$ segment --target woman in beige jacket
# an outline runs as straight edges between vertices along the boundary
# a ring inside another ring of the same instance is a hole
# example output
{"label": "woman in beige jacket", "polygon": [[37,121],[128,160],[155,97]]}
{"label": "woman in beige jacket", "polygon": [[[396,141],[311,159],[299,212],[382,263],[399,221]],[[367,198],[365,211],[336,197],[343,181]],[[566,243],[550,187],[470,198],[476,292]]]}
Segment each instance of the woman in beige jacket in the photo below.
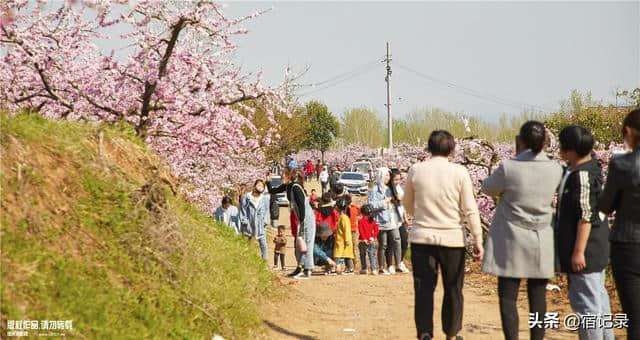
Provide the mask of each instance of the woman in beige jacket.
{"label": "woman in beige jacket", "polygon": [[431,159],[413,165],[409,171],[402,201],[408,215],[413,216],[413,223],[409,233],[409,241],[411,245],[411,258],[413,269],[415,297],[415,320],[418,338],[422,340],[433,338],[433,296],[437,281],[438,268],[442,268],[442,278],[444,289],[442,313],[442,326],[448,340],[458,338],[457,333],[462,329],[463,299],[462,291],[465,263],[465,256],[463,224],[467,223],[475,240],[475,259],[481,259],[483,254],[482,236],[479,212],[474,196],[470,175],[463,166],[449,162],[448,158],[455,149],[455,140],[448,131],[439,130],[432,133],[428,142],[428,150],[432,155]]}

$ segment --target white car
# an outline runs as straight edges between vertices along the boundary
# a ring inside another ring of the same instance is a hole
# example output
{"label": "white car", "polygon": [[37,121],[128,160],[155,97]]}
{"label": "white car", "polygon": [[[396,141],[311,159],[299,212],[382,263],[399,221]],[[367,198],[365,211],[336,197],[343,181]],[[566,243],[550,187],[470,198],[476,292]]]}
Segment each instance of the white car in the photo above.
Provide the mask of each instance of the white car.
{"label": "white car", "polygon": [[366,195],[368,190],[368,184],[364,174],[357,172],[343,172],[340,176],[339,183],[343,184],[346,190],[350,193],[354,193]]}
{"label": "white car", "polygon": [[[279,206],[288,206],[289,202],[286,195],[286,192],[284,192],[276,194],[276,199]],[[272,176],[270,182],[272,187],[276,187],[281,185],[282,181],[280,176]]]}
{"label": "white car", "polygon": [[371,180],[371,175],[373,171],[373,167],[371,162],[367,161],[357,161],[351,164],[351,172],[358,173],[362,174],[364,177],[366,182]]}

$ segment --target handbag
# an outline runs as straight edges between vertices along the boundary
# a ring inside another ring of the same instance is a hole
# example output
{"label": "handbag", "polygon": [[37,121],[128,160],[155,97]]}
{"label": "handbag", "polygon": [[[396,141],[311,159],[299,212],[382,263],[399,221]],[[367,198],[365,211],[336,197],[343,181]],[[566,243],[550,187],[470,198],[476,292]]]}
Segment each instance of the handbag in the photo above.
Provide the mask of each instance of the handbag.
{"label": "handbag", "polygon": [[296,247],[300,254],[306,254],[308,250],[307,245],[305,241],[302,237],[298,236],[297,238],[296,236]]}

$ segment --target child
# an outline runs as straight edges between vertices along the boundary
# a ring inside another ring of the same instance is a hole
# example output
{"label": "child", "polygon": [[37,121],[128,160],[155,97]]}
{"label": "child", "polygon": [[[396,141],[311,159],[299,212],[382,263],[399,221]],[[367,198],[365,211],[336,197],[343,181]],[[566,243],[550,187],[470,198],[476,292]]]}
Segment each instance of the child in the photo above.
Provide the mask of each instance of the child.
{"label": "child", "polygon": [[349,217],[345,214],[349,204],[347,199],[343,197],[336,202],[336,208],[340,214],[335,233],[334,256],[338,264],[338,274],[341,274],[341,265],[346,262],[346,267],[345,274],[353,274],[353,247],[350,222]]}
{"label": "child", "polygon": [[[350,219],[352,239],[354,241],[358,239],[358,223],[360,216],[360,207],[353,203],[352,200],[351,194],[348,194],[345,196],[348,200],[349,204],[347,210],[347,215]],[[354,271],[357,266],[357,261],[358,257],[355,251],[356,247],[354,245],[353,249],[353,253],[354,259],[353,258],[354,266]]]}
{"label": "child", "polygon": [[[561,183],[558,197],[556,237],[557,243],[557,252],[560,264],[560,270],[567,273],[569,286],[569,300],[574,312],[582,317],[587,315],[599,318],[594,325],[602,325],[602,316],[611,314],[608,294],[605,288],[605,270],[609,261],[609,230],[606,218],[600,215],[597,200],[603,184],[602,171],[597,160],[591,157],[594,138],[588,130],[580,126],[568,126],[561,131],[559,135],[561,157],[569,163]],[[599,326],[591,327],[587,325],[578,329],[579,339],[614,339],[612,329]]]}
{"label": "child", "polygon": [[371,215],[371,205],[365,204],[360,209],[362,216],[358,224],[359,238],[360,241],[359,246],[361,265],[361,269],[360,274],[367,274],[367,264],[366,257],[369,256],[370,264],[370,271],[372,275],[377,275],[376,265],[375,242],[379,232],[378,226],[375,220]]}
{"label": "child", "polygon": [[314,212],[317,227],[323,224],[327,224],[331,231],[335,232],[339,218],[339,214],[334,208],[331,204],[332,202],[330,193],[327,192],[322,195],[320,205]]}
{"label": "child", "polygon": [[316,189],[312,189],[311,192],[311,194],[309,198],[312,203],[316,201],[318,198],[316,194]]}
{"label": "child", "polygon": [[273,242],[275,243],[274,256],[274,265],[273,269],[277,271],[278,265],[278,258],[280,258],[281,267],[282,271],[285,271],[285,249],[287,242],[287,240],[284,234],[285,230],[285,225],[278,225],[278,231],[277,236],[274,237]]}
{"label": "child", "polygon": [[232,205],[232,199],[228,196],[224,196],[221,203],[221,206],[216,209],[215,214],[215,219],[221,222],[230,227],[234,230],[236,234],[240,235],[239,213],[237,208]]}

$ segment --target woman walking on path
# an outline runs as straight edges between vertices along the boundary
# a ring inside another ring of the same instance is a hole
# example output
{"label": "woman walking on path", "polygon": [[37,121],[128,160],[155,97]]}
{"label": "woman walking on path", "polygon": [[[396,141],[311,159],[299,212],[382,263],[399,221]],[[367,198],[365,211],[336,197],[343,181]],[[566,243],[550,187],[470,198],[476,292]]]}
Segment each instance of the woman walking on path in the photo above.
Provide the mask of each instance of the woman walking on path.
{"label": "woman walking on path", "polygon": [[390,173],[388,168],[382,167],[377,170],[376,185],[370,193],[369,191],[368,204],[371,206],[373,214],[380,231],[378,235],[378,265],[380,272],[386,275],[395,273],[395,269],[392,261],[387,263],[387,267],[385,267],[386,252],[389,247],[391,252],[397,263],[401,263],[400,256],[400,238],[398,226],[393,224],[390,215],[393,211],[391,207],[392,196],[387,184],[390,178]]}
{"label": "woman walking on path", "polygon": [[[523,152],[514,159],[503,161],[491,175],[483,181],[482,191],[491,196],[500,198],[489,233],[482,268],[484,272],[498,276],[498,292],[503,332],[506,340],[517,340],[519,329],[518,313],[516,303],[521,279],[527,279],[527,291],[531,313],[536,313],[541,323],[546,312],[546,286],[548,281],[554,274],[554,231],[552,225],[552,202],[562,176],[562,167],[555,161],[550,159],[542,151],[546,138],[544,125],[536,121],[529,121],[522,126],[517,140]],[[538,340],[544,338],[545,328],[532,327],[530,331],[530,338]]]}
{"label": "woman walking on path", "polygon": [[[314,215],[310,202],[304,191],[304,175],[299,171],[290,168],[283,173],[281,186],[275,187],[268,186],[269,192],[275,194],[282,192],[286,192],[290,205],[291,210],[297,221],[298,228],[297,233],[297,237],[302,237],[307,246],[307,253],[301,254],[297,246],[295,248],[295,254],[298,265],[295,271],[287,275],[300,279],[307,279],[311,277],[311,273],[314,267],[313,254],[314,243],[316,227]],[[267,178],[268,184],[270,178]]]}
{"label": "woman walking on path", "polygon": [[603,192],[599,200],[600,210],[608,214],[616,212],[615,219],[610,235],[611,247],[611,262],[613,274],[622,308],[628,319],[627,340],[640,340],[640,109],[636,109],[628,114],[623,122],[622,134],[627,145],[631,148],[632,152],[612,159],[609,165],[607,179]]}
{"label": "woman walking on path", "polygon": [[442,327],[448,340],[455,339],[462,327],[463,301],[462,290],[465,266],[464,221],[469,226],[475,239],[474,257],[478,260],[483,256],[482,236],[479,211],[475,200],[471,178],[465,167],[449,162],[448,158],[455,148],[455,140],[449,132],[438,129],[429,136],[428,149],[433,157],[426,161],[415,164],[410,168],[404,190],[403,204],[408,214],[413,217],[413,223],[409,232],[413,270],[415,297],[415,320],[418,338],[422,340],[433,338],[433,315],[434,293],[437,281],[438,271],[441,267],[444,292],[442,311]]}
{"label": "woman walking on path", "polygon": [[256,239],[259,244],[262,258],[267,261],[267,255],[266,226],[269,222],[269,195],[264,195],[265,185],[262,180],[257,180],[254,184],[253,190],[243,196],[240,208],[240,213],[241,233],[246,236],[249,240]]}

